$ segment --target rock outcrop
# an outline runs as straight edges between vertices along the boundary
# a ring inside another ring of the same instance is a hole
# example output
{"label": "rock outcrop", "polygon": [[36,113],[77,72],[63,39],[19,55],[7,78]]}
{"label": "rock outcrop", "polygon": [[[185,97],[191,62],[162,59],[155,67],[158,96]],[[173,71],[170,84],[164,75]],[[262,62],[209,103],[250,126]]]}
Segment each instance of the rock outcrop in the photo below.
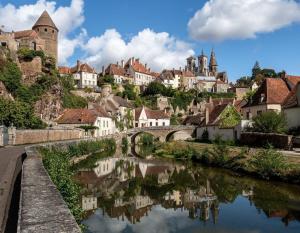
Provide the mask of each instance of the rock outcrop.
{"label": "rock outcrop", "polygon": [[57,85],[52,86],[51,90],[50,90],[41,97],[40,100],[35,103],[34,107],[35,113],[36,115],[41,117],[42,120],[48,123],[50,123],[55,119],[61,114],[63,110],[62,101],[63,92],[62,88],[59,84],[55,84]]}

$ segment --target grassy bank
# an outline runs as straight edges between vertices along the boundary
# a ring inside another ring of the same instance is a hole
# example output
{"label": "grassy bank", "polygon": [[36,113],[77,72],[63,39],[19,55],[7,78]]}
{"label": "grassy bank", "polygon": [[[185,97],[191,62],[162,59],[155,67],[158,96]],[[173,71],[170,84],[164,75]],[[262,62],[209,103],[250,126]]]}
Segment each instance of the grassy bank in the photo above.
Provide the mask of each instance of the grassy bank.
{"label": "grassy bank", "polygon": [[171,142],[160,145],[156,148],[155,155],[159,157],[181,160],[191,161],[211,166],[225,168],[241,173],[247,174],[264,179],[280,180],[286,182],[300,184],[300,159],[296,161],[288,158],[284,156],[279,152],[271,148],[267,149],[251,149],[244,147],[232,147],[223,143],[215,144],[205,144],[189,142]]}
{"label": "grassy bank", "polygon": [[[111,139],[104,139],[106,140],[92,141],[87,141],[72,145],[64,149],[55,147],[47,148],[41,148],[40,150],[41,156],[42,154],[43,163],[51,179],[56,186],[60,192],[62,196],[68,207],[78,223],[82,220],[83,215],[83,211],[81,207],[80,200],[80,187],[73,178],[74,174],[82,167],[90,167],[94,166],[95,162],[99,159],[113,155],[115,151],[116,147],[115,140]],[[82,156],[88,154],[90,154],[86,159],[74,164],[70,162],[73,158]]]}

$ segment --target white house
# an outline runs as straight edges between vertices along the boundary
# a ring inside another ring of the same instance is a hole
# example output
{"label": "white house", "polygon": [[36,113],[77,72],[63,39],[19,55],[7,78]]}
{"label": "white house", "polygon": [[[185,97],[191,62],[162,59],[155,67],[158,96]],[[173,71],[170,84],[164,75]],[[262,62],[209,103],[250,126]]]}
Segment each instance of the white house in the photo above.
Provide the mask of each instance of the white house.
{"label": "white house", "polygon": [[164,86],[174,88],[172,89],[177,89],[179,88],[181,83],[180,82],[182,74],[182,71],[173,69],[174,70],[163,70],[159,77],[160,80]]}
{"label": "white house", "polygon": [[300,125],[300,83],[298,83],[290,93],[284,102],[283,107],[284,114],[285,114],[289,130],[291,128],[299,127]]}
{"label": "white house", "polygon": [[160,110],[152,110],[148,108],[143,106],[144,107],[136,108],[135,111],[135,127],[153,127],[166,126],[170,126],[170,118],[164,111]]}
{"label": "white house", "polygon": [[80,89],[88,87],[89,88],[93,88],[97,87],[97,74],[95,70],[90,66],[86,63],[83,63],[83,64],[79,61],[77,61],[77,65],[76,66],[71,68],[70,71],[70,72],[73,76],[75,82],[75,86]]}
{"label": "white house", "polygon": [[133,77],[133,81],[134,85],[141,86],[146,86],[150,83],[156,80],[155,73],[151,72],[150,68],[147,67],[147,64],[143,65],[145,64],[140,63],[139,59],[130,58],[126,64],[125,65],[125,69],[127,73],[130,77]]}
{"label": "white house", "polygon": [[115,125],[115,123],[111,117],[102,109],[101,108],[97,108],[97,110],[93,109],[66,109],[63,113],[56,121],[58,125],[67,128],[77,128],[81,126],[93,126],[97,127],[94,131],[93,137],[99,137],[106,136],[112,134],[114,134],[116,130]]}

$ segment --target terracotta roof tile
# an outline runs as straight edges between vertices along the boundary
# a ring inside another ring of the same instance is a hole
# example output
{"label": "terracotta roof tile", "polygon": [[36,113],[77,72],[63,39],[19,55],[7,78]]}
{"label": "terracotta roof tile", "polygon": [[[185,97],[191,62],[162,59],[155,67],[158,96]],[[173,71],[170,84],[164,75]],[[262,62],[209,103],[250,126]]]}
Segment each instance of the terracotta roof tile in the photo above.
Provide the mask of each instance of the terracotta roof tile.
{"label": "terracotta roof tile", "polygon": [[102,108],[99,108],[95,109],[66,109],[61,116],[57,119],[57,123],[60,124],[93,124],[97,118],[98,117],[109,117],[107,113]]}
{"label": "terracotta roof tile", "polygon": [[262,84],[255,93],[252,98],[252,101],[247,103],[244,107],[250,106],[254,106],[264,104],[283,104],[284,101],[288,95],[289,95],[290,91],[288,86],[284,80],[280,78],[266,78]]}
{"label": "terracotta roof tile", "polygon": [[286,108],[291,108],[295,107],[300,106],[300,101],[297,97],[297,92],[299,92],[300,90],[300,83],[298,83],[289,94],[286,98],[283,104],[283,107]]}
{"label": "terracotta roof tile", "polygon": [[144,108],[146,115],[148,119],[169,119],[169,116],[162,110],[153,110],[146,107],[142,107],[135,109],[135,119],[138,120],[141,114],[143,108]]}
{"label": "terracotta roof tile", "polygon": [[62,66],[58,67],[59,74],[71,74],[71,69],[68,67],[67,67]]}
{"label": "terracotta roof tile", "polygon": [[297,85],[298,82],[299,84],[300,80],[300,76],[298,76],[286,75],[285,77],[288,81],[288,82],[292,84],[292,88]]}
{"label": "terracotta roof tile", "polygon": [[37,33],[33,30],[22,30],[24,31],[20,31],[14,32],[14,37],[15,39],[28,38],[36,38],[38,37]]}
{"label": "terracotta roof tile", "polygon": [[93,68],[89,65],[86,63],[82,63],[84,64],[80,64],[75,66],[70,69],[71,71],[71,73],[83,72],[97,74],[97,73],[94,68]]}
{"label": "terracotta roof tile", "polygon": [[127,76],[126,71],[123,67],[116,64],[111,64],[106,68],[105,73],[105,74],[110,75],[114,75]]}

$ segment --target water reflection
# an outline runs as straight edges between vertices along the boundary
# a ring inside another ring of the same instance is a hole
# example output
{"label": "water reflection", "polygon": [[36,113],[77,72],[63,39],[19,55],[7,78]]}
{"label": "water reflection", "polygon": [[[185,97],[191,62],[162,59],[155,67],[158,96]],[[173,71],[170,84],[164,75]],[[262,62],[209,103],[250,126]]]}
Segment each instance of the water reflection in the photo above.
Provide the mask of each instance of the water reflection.
{"label": "water reflection", "polygon": [[91,169],[81,169],[75,177],[82,184],[82,206],[86,213],[86,218],[84,222],[88,227],[88,232],[193,232],[201,230],[201,232],[300,232],[300,187],[256,180],[245,177],[239,177],[226,171],[187,164],[155,160],[146,160],[134,158],[114,158],[98,160],[95,167]]}

